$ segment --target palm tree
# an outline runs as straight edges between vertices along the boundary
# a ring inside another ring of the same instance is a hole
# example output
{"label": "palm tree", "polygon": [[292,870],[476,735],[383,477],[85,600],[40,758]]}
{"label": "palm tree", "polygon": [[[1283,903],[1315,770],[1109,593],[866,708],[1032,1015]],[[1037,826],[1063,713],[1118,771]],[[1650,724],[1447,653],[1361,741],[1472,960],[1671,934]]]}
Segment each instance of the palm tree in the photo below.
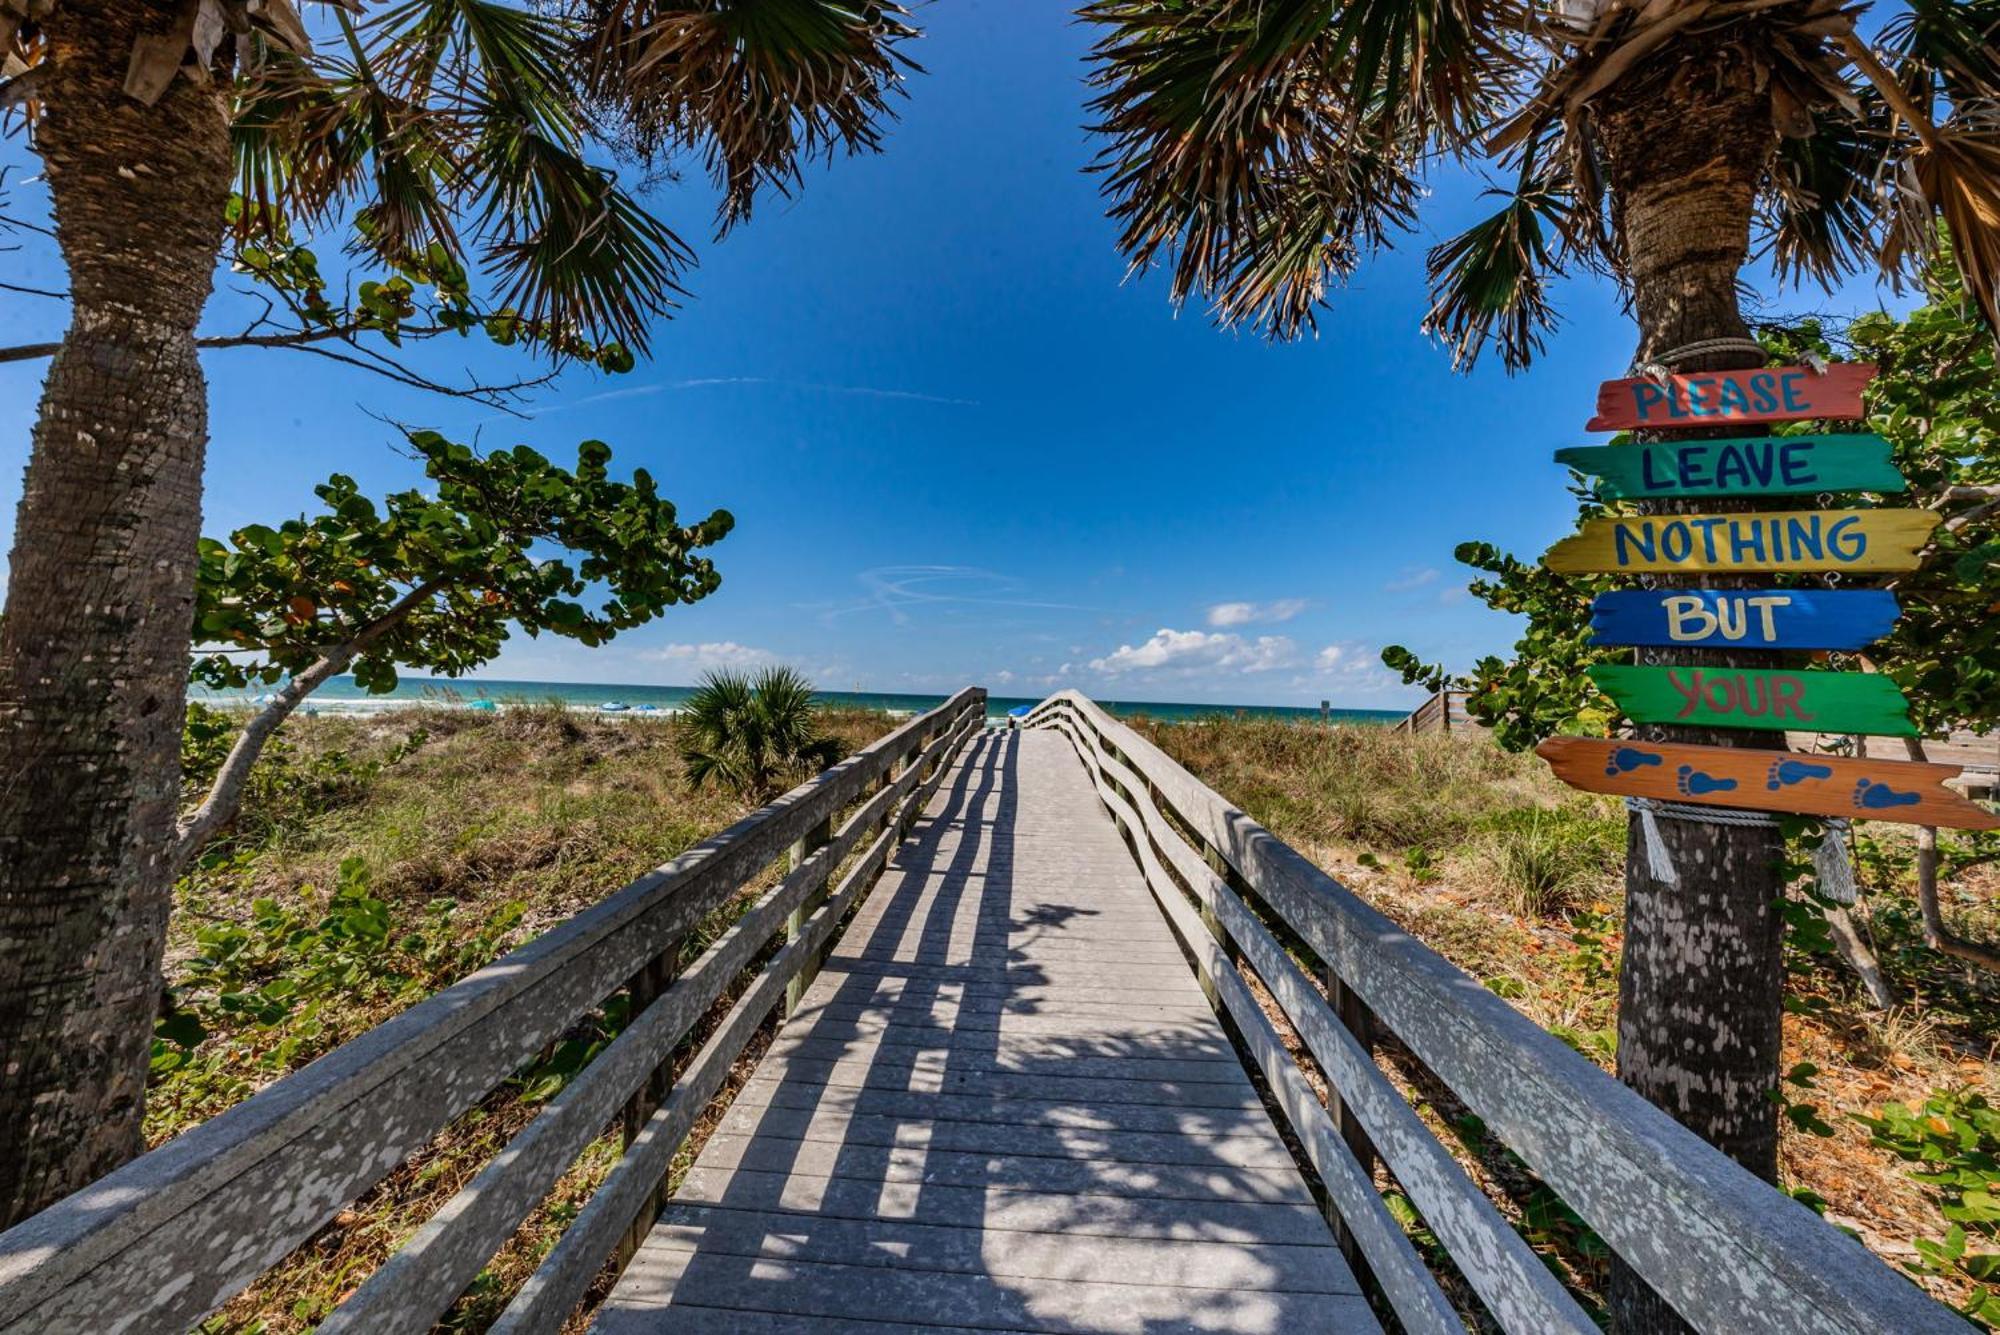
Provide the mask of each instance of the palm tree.
{"label": "palm tree", "polygon": [[724,670],[707,673],[686,703],[677,721],[682,730],[680,750],[690,780],[697,788],[712,780],[751,797],[767,798],[777,792],[779,779],[804,777],[836,763],[845,752],[839,740],[821,734],[814,708],[814,687],[804,675],[788,667],[770,667],[752,677]]}
{"label": "palm tree", "polygon": [[706,153],[723,187],[725,230],[763,187],[788,188],[808,155],[874,147],[903,63],[895,47],[916,34],[893,4],[806,0],[579,0],[572,10],[488,0],[404,0],[364,16],[360,0],[327,3],[328,31],[318,51],[288,0],[0,0],[0,110],[26,118],[50,186],[57,241],[71,278],[72,321],[45,381],[16,532],[0,648],[0,1034],[0,1228],[93,1179],[136,1152],[168,901],[167,867],[189,654],[207,400],[194,338],[229,226],[241,247],[283,237],[288,223],[351,219],[362,250],[392,264],[482,267],[527,336],[554,350],[583,337],[645,350],[648,322],[670,308],[692,249],[586,157],[591,142],[609,136],[661,154]]}
{"label": "palm tree", "polygon": [[[1206,298],[1218,319],[1290,339],[1311,327],[1331,288],[1367,255],[1417,225],[1425,170],[1436,157],[1489,162],[1503,175],[1495,212],[1429,252],[1433,297],[1426,323],[1464,367],[1492,343],[1510,370],[1528,365],[1555,319],[1547,282],[1568,268],[1611,276],[1623,286],[1637,325],[1636,363],[1697,372],[1763,363],[1739,306],[1739,273],[1752,252],[1769,256],[1782,279],[1832,283],[1859,271],[1913,279],[1943,223],[1987,323],[2000,323],[2000,0],[1904,0],[1866,40],[1856,25],[1883,15],[1846,0],[1091,0],[1080,13],[1102,31],[1092,55],[1104,187],[1132,266],[1169,265],[1174,299]],[[1620,1077],[1754,1171],[1775,1178],[1782,987],[1779,846],[1771,830],[1669,821],[1660,825],[1674,863],[1703,872],[1675,888],[1652,880],[1644,857],[1628,857],[1626,946],[1620,987]],[[1628,1277],[1614,1285],[1614,1311],[1624,1329],[1674,1329],[1675,1317]]]}

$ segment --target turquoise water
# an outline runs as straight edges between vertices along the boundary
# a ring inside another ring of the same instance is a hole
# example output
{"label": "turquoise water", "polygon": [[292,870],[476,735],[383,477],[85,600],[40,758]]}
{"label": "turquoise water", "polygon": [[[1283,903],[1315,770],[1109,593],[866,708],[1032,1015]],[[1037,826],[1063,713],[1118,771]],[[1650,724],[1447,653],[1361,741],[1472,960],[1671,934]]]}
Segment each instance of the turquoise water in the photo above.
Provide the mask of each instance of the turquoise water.
{"label": "turquoise water", "polygon": [[[632,684],[607,685],[485,679],[472,681],[404,677],[393,693],[371,696],[346,676],[331,679],[308,699],[308,708],[318,712],[367,712],[416,703],[456,704],[554,701],[575,708],[593,709],[613,701],[635,708],[647,704],[662,712],[678,708],[692,692],[691,687]],[[1297,707],[1099,700],[1099,704],[1118,717],[1142,716],[1165,721],[1185,721],[1216,716],[1297,721],[1318,719],[1317,707]],[[923,712],[943,702],[943,695],[826,691],[819,697],[830,705],[911,713]],[[1336,722],[1379,723],[1399,721],[1406,711],[1335,709],[1330,714]],[[1038,703],[1040,698],[993,696],[988,700],[988,717],[1001,718],[1017,706]],[[245,700],[260,692],[211,692],[195,687],[193,697],[216,703]]]}

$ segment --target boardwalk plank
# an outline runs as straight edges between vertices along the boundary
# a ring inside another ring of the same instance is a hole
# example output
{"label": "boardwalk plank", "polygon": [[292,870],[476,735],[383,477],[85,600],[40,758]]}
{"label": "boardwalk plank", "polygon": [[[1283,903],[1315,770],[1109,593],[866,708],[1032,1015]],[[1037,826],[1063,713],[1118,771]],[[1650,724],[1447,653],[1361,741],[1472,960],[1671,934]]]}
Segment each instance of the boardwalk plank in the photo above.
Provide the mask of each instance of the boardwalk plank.
{"label": "boardwalk plank", "polygon": [[1013,1188],[953,1186],[937,1182],[895,1181],[736,1169],[732,1171],[698,1167],[690,1171],[675,1198],[680,1201],[824,1217],[957,1224],[978,1218],[986,1229],[1079,1236],[1100,1236],[1330,1246],[1330,1237],[1318,1209],[1304,1203],[1209,1200],[1196,1212],[1184,1198],[1038,1191]]}
{"label": "boardwalk plank", "polygon": [[1201,1107],[1165,1098],[1136,1101],[1088,1100],[1069,1096],[1060,1078],[1040,1078],[1021,1095],[997,1097],[958,1091],[938,1092],[832,1086],[787,1077],[765,1077],[739,1091],[734,1106],[805,1110],[827,1110],[904,1120],[935,1119],[1090,1130],[1136,1131],[1202,1137],[1272,1135],[1268,1118],[1254,1098],[1239,1100],[1234,1106]]}
{"label": "boardwalk plank", "polygon": [[937,1325],[1061,1332],[1084,1330],[1112,1335],[1203,1335],[1220,1330],[1276,1335],[1335,1335],[1376,1328],[1364,1300],[1354,1296],[1073,1281],[754,1258],[662,1246],[657,1229],[620,1288],[624,1298],[601,1315],[597,1329],[608,1335],[630,1335],[660,1329],[645,1320],[676,1296],[700,1304],[773,1312],[816,1324],[823,1319],[899,1317],[929,1328]]}
{"label": "boardwalk plank", "polygon": [[975,743],[862,908],[754,1075],[722,1117],[676,1195],[600,1311],[597,1328],[615,1335],[670,1331],[896,1331],[1364,1332],[1378,1329],[1311,1195],[1069,744],[1050,733],[994,733]]}

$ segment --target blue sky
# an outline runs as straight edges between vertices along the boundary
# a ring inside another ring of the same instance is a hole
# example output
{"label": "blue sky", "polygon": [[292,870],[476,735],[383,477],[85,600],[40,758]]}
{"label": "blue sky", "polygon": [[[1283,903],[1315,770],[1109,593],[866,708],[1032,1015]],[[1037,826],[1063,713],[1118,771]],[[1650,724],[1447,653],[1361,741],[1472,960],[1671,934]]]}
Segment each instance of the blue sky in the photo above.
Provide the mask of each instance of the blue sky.
{"label": "blue sky", "polygon": [[[536,398],[527,421],[416,393],[292,352],[209,353],[213,411],[204,531],[281,518],[314,506],[311,486],[338,469],[379,493],[418,480],[383,416],[493,446],[525,442],[561,459],[588,437],[611,443],[617,464],[648,467],[689,517],[728,507],[739,527],[714,553],[725,578],[720,593],[600,649],[518,637],[486,676],[570,681],[688,683],[705,667],[787,661],[831,688],[931,692],[974,681],[1011,695],[1070,685],[1107,698],[1378,707],[1411,702],[1376,657],[1391,642],[1458,666],[1513,643],[1518,628],[1468,598],[1452,547],[1478,537],[1531,557],[1568,529],[1573,509],[1552,451],[1581,442],[1599,379],[1623,374],[1634,337],[1609,284],[1572,280],[1559,291],[1565,322],[1530,375],[1453,374],[1448,356],[1422,335],[1424,249],[1481,213],[1478,177],[1449,167],[1434,177],[1420,232],[1365,266],[1309,339],[1287,347],[1216,330],[1197,307],[1175,315],[1158,274],[1128,281],[1088,163],[1082,55],[1089,36],[1050,0],[953,0],[921,9],[923,65],[882,154],[811,171],[797,200],[765,200],[750,224],[719,244],[708,241],[714,200],[698,170],[652,197],[654,210],[701,246],[689,304],[657,332],[651,362],[620,378],[575,371]],[[42,366],[0,364],[0,520],[9,542]],[[59,336],[61,306],[0,291],[6,343]],[[0,257],[0,281],[60,288],[60,265],[35,245]],[[0,145],[15,212],[37,206],[33,159],[15,139]],[[466,343],[438,363],[503,375],[529,369],[519,357]],[[1815,291],[1776,299],[1776,309],[1876,305],[1872,288],[1831,300]],[[225,290],[208,317],[216,331],[241,325],[246,304]]]}

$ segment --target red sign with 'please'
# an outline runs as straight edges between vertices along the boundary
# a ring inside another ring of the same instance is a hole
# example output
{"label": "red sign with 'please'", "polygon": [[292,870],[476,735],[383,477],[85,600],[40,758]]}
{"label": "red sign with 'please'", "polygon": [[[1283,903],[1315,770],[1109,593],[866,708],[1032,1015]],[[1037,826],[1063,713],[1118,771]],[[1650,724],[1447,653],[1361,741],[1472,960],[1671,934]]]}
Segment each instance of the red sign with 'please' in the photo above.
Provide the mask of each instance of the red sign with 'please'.
{"label": "red sign with 'please'", "polygon": [[1644,377],[1606,381],[1600,386],[1596,415],[1587,423],[1586,430],[1669,429],[1731,424],[1816,419],[1849,419],[1863,417],[1861,391],[1877,371],[1873,364],[1834,363],[1820,373],[1808,367],[1782,367],[1675,375],[1662,382]]}

